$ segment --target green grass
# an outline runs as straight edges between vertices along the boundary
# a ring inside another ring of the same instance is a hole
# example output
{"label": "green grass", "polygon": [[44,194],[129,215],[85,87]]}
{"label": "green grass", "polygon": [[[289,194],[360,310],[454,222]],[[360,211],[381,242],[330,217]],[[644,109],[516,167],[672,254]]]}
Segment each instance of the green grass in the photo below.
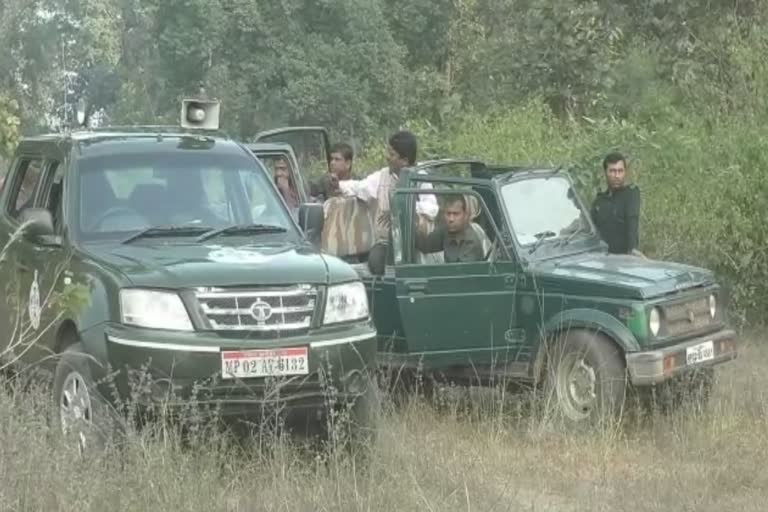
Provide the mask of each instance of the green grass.
{"label": "green grass", "polygon": [[763,510],[768,496],[768,474],[764,470],[764,455],[768,450],[768,348],[756,336],[748,337],[741,357],[719,372],[716,394],[706,411],[698,408],[596,431],[578,433],[552,427],[512,398],[503,401],[486,392],[472,390],[472,401],[450,402],[440,409],[417,400],[398,413],[387,407],[378,427],[380,433],[365,465],[356,464],[341,452],[303,449],[299,437],[242,438],[226,435],[223,430],[206,430],[182,442],[172,431],[131,433],[125,446],[83,459],[48,431],[42,413],[43,395],[34,391],[0,391],[0,510],[46,510],[77,511],[129,510],[241,511],[260,510],[383,510],[486,510],[513,511],[618,510],[645,511],[678,510],[716,511],[737,509],[743,512]]}

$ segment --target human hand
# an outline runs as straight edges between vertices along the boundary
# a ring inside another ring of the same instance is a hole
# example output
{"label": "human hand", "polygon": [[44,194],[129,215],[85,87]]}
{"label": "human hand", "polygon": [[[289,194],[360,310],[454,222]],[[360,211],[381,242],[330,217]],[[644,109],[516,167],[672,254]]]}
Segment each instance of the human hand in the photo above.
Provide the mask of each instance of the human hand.
{"label": "human hand", "polygon": [[280,176],[276,177],[276,183],[277,187],[281,190],[287,190],[290,188],[290,184],[288,178],[285,176]]}

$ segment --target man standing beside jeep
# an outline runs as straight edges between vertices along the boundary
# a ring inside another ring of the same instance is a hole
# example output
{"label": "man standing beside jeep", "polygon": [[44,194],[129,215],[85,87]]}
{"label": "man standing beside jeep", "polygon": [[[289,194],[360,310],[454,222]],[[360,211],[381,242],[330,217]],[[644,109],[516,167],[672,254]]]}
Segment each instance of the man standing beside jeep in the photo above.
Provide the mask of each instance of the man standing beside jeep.
{"label": "man standing beside jeep", "polygon": [[391,242],[391,227],[390,204],[391,196],[402,169],[416,164],[417,150],[417,138],[409,131],[399,131],[390,137],[387,149],[388,171],[381,174],[377,191],[377,208],[374,226],[375,236],[375,243],[371,249],[368,261],[370,270],[373,274],[382,275],[388,260],[392,260],[390,250]]}
{"label": "man standing beside jeep", "polygon": [[338,195],[342,195],[338,185],[339,181],[352,179],[353,149],[349,144],[343,143],[338,143],[331,147],[329,154],[330,162],[329,172],[313,180],[310,180],[310,195],[321,202],[323,202],[332,197]]}
{"label": "man standing beside jeep", "polygon": [[604,159],[603,164],[607,185],[606,190],[598,193],[592,205],[591,216],[603,240],[608,244],[610,253],[617,254],[638,254],[639,236],[640,190],[635,184],[626,184],[626,176],[627,170],[626,159],[621,153],[610,153]]}

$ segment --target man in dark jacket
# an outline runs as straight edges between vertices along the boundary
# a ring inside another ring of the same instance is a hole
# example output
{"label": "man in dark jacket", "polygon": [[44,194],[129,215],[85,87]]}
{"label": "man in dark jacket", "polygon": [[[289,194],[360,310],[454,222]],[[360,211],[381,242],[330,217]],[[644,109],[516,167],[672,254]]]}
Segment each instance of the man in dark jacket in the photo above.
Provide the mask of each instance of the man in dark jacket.
{"label": "man in dark jacket", "polygon": [[619,153],[610,153],[605,157],[603,164],[607,185],[607,189],[598,193],[591,207],[591,216],[603,240],[608,244],[610,253],[619,254],[638,254],[639,238],[640,190],[635,184],[626,184],[627,165],[625,157]]}

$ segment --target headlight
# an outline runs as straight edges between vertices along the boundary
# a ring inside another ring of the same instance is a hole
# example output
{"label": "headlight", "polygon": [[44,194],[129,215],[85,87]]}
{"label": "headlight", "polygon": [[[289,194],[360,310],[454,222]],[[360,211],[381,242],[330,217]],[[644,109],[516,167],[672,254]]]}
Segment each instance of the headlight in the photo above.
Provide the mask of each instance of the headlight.
{"label": "headlight", "polygon": [[126,324],[149,328],[191,331],[193,328],[189,316],[180,298],[176,293],[152,290],[134,289],[122,289],[120,293],[121,321]]}
{"label": "headlight", "polygon": [[714,319],[716,315],[717,311],[717,301],[715,296],[714,294],[709,296],[709,310],[711,318]]}
{"label": "headlight", "polygon": [[323,324],[328,324],[365,319],[369,315],[367,294],[363,284],[360,281],[346,284],[330,286],[328,290]]}
{"label": "headlight", "polygon": [[654,307],[651,311],[649,315],[649,328],[653,336],[657,336],[660,330],[661,324],[661,315],[658,307]]}

